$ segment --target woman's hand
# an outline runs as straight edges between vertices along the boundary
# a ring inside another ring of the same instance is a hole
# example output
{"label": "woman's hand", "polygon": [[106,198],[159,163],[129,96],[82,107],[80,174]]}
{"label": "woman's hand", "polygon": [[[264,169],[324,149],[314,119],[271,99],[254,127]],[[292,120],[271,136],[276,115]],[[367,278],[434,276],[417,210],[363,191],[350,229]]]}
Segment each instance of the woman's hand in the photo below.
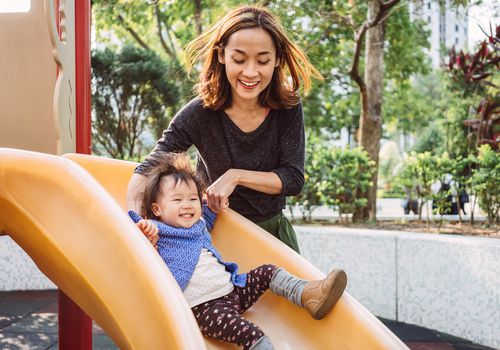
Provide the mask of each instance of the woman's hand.
{"label": "woman's hand", "polygon": [[136,225],[148,239],[154,247],[156,249],[158,249],[157,242],[159,238],[158,233],[158,228],[156,224],[150,220],[147,220],[143,219],[136,223]]}
{"label": "woman's hand", "polygon": [[229,196],[231,195],[238,183],[238,174],[236,169],[230,169],[225,173],[210,186],[206,189],[207,200],[207,204],[210,209],[216,213],[218,213],[223,210],[229,207]]}

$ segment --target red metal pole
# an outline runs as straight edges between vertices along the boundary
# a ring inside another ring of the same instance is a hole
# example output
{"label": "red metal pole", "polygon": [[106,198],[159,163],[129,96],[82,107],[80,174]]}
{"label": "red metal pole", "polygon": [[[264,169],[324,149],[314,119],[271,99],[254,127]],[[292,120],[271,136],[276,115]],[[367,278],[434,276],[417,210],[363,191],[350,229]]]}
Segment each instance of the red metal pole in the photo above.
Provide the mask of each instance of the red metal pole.
{"label": "red metal pole", "polygon": [[60,350],[92,350],[92,319],[84,313],[69,297],[60,290],[59,289],[58,308],[58,346]]}
{"label": "red metal pole", "polygon": [[[76,104],[75,108],[76,128],[76,153],[91,154],[91,122],[90,81],[90,27],[91,9],[90,0],[75,0],[75,96]],[[75,303],[63,292],[59,289],[58,312],[58,326],[59,350],[92,350],[92,319]],[[59,0],[56,0],[56,6],[59,7]]]}
{"label": "red metal pole", "polygon": [[91,7],[90,0],[75,0],[75,69],[76,85],[75,89],[76,99],[76,153],[91,154],[91,87],[90,83],[91,79],[91,59],[90,44],[91,22]]}

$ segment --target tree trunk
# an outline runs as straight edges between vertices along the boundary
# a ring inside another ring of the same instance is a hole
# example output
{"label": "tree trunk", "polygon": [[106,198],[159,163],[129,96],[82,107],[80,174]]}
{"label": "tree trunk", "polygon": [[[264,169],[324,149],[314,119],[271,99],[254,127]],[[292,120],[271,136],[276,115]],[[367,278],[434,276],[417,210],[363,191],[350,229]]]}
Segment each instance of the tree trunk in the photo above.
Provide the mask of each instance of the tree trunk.
{"label": "tree trunk", "polygon": [[[361,92],[361,111],[359,131],[359,145],[368,152],[370,159],[375,162],[375,170],[378,169],[379,159],[380,141],[382,133],[382,95],[383,91],[384,57],[385,22],[383,22],[367,30],[366,34],[365,49],[365,65],[364,80],[366,84],[366,90]],[[368,204],[365,208],[359,209],[355,212],[354,220],[376,220],[376,198],[378,175],[378,171],[376,170],[372,176],[372,185],[364,197],[368,199]],[[369,0],[368,19],[372,19],[379,10],[379,1]]]}

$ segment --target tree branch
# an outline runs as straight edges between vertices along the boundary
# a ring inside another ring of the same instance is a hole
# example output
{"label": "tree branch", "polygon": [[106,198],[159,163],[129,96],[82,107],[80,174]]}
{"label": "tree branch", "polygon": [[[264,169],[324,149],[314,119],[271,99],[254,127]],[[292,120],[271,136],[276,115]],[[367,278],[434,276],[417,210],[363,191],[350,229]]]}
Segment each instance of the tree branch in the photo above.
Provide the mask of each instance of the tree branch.
{"label": "tree branch", "polygon": [[199,0],[194,0],[195,11],[194,12],[194,17],[196,24],[197,34],[198,36],[202,34],[202,29],[201,14],[202,8],[201,1]]}
{"label": "tree branch", "polygon": [[163,37],[162,30],[162,25],[161,27],[162,21],[160,16],[160,12],[158,2],[156,2],[154,8],[155,13],[156,17],[157,26],[158,34],[160,41],[162,47],[166,53],[170,56],[174,56],[173,52],[170,49],[167,45]]}
{"label": "tree branch", "polygon": [[365,83],[359,72],[359,63],[360,59],[363,40],[367,30],[378,25],[382,23],[392,14],[394,10],[394,6],[400,2],[400,0],[391,0],[384,2],[377,0],[380,5],[377,14],[371,19],[366,19],[363,23],[355,32],[354,38],[355,42],[355,46],[354,55],[351,67],[349,71],[349,76],[356,82],[360,89],[361,93],[366,89]]}
{"label": "tree branch", "polygon": [[150,50],[150,48],[140,37],[137,32],[134,31],[126,22],[122,15],[118,15],[117,17],[119,21],[123,26],[132,36],[141,47],[147,50]]}

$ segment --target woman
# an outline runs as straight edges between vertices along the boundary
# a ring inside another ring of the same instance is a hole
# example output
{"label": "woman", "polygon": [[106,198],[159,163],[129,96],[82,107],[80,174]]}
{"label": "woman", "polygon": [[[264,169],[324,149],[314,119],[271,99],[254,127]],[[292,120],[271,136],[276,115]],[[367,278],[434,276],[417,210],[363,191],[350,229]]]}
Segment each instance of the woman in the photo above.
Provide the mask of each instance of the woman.
{"label": "woman", "polygon": [[[209,186],[206,192],[209,207],[217,213],[229,202],[231,208],[268,231],[299,253],[299,248],[293,228],[282,212],[286,203],[286,196],[299,195],[304,183],[304,163],[305,143],[302,107],[298,91],[302,82],[305,95],[311,89],[311,77],[322,79],[320,73],[311,65],[303,52],[290,40],[276,17],[266,8],[255,6],[244,6],[233,10],[212,26],[206,32],[189,44],[186,50],[189,71],[200,60],[203,64],[196,90],[198,95],[178,112],[152,152],[184,152],[194,144],[198,152],[198,171]],[[137,169],[129,184],[126,200],[130,210],[140,209],[140,194],[144,183],[143,173],[153,165],[148,158]],[[155,227],[150,222],[139,226],[154,244],[157,240]]]}

